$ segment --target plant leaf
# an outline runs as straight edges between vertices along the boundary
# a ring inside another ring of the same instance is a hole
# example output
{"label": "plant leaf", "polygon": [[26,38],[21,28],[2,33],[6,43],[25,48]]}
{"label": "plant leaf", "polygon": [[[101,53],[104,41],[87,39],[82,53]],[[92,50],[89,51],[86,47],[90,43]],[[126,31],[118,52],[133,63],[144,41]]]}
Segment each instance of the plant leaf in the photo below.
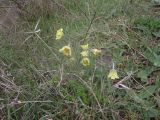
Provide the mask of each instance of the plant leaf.
{"label": "plant leaf", "polygon": [[147,67],[145,68],[140,70],[137,75],[140,79],[141,78],[142,81],[146,81],[146,80],[151,73],[152,73],[153,69],[152,67]]}
{"label": "plant leaf", "polygon": [[160,37],[160,31],[158,32],[153,32],[152,34],[156,37]]}
{"label": "plant leaf", "polygon": [[159,67],[160,67],[160,56],[156,56],[156,58],[152,61],[154,62],[154,66]]}
{"label": "plant leaf", "polygon": [[154,66],[159,67],[160,67],[160,56],[155,53],[154,51],[149,48],[144,52],[144,54],[148,60],[154,64]]}
{"label": "plant leaf", "polygon": [[160,114],[159,111],[153,108],[149,108],[146,112],[144,112],[145,117],[148,118],[159,117]]}
{"label": "plant leaf", "polygon": [[138,96],[143,99],[145,98],[149,98],[152,94],[153,96],[153,93],[156,91],[157,87],[158,86],[149,86],[145,87],[145,89],[142,89],[140,93],[139,92]]}

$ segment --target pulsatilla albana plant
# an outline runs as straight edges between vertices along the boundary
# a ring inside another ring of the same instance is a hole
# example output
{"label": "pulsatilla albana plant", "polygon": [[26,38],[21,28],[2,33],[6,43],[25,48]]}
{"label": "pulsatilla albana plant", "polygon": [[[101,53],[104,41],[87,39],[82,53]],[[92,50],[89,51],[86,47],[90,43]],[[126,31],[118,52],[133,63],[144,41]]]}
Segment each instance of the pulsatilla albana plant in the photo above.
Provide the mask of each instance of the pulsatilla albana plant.
{"label": "pulsatilla albana plant", "polygon": [[[80,52],[81,58],[82,56],[80,63],[81,64],[85,67],[90,66],[91,64],[90,56],[93,55],[95,57],[99,56],[100,54],[101,56],[101,51],[102,53],[101,49],[94,48],[90,49],[89,46],[88,42],[87,44],[80,45],[80,48],[83,50]],[[59,52],[63,54],[63,55],[67,57],[74,58],[75,61],[75,59],[72,54],[72,50],[73,50],[70,46],[71,42],[69,45],[63,46],[63,47],[59,49]],[[115,80],[113,79],[118,79],[119,77],[117,72],[115,68],[115,63],[113,63],[112,67],[113,68],[109,71],[108,78]],[[59,28],[61,29],[57,30],[56,36],[56,40],[58,40],[62,38],[64,34],[63,32],[63,28]],[[91,53],[93,54],[90,54]]]}

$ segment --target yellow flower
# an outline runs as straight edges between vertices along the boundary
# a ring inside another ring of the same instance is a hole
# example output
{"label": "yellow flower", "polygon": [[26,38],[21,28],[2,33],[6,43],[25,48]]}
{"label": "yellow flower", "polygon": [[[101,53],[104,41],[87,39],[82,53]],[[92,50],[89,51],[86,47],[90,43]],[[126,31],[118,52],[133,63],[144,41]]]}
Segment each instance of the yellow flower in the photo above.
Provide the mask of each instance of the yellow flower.
{"label": "yellow flower", "polygon": [[61,29],[57,30],[56,35],[56,40],[57,40],[61,39],[64,34],[63,32],[63,28],[59,28]]}
{"label": "yellow flower", "polygon": [[86,57],[81,60],[81,64],[84,66],[86,66],[90,65],[90,61],[89,58]]}
{"label": "yellow flower", "polygon": [[116,70],[115,69],[111,69],[109,73],[108,78],[110,78],[114,80],[114,79],[118,79],[119,78]]}
{"label": "yellow flower", "polygon": [[82,56],[83,57],[87,57],[89,53],[88,51],[83,51],[80,53]]}
{"label": "yellow flower", "polygon": [[81,48],[84,50],[88,50],[89,46],[89,44],[85,44],[87,45],[81,45]]}
{"label": "yellow flower", "polygon": [[70,46],[66,46],[62,47],[60,50],[59,48],[59,52],[64,54],[66,56],[71,56],[71,50]]}
{"label": "yellow flower", "polygon": [[91,49],[92,53],[96,56],[100,54],[101,52],[101,50],[97,49],[92,49],[92,51]]}

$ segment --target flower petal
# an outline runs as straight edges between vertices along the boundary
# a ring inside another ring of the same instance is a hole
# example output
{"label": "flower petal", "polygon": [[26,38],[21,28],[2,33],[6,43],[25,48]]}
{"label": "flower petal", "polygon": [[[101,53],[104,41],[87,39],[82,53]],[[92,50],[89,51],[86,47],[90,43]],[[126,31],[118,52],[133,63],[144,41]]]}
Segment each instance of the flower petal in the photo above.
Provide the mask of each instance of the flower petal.
{"label": "flower petal", "polygon": [[89,66],[90,65],[90,61],[89,58],[86,57],[81,60],[81,64],[84,66]]}
{"label": "flower petal", "polygon": [[111,69],[113,70],[110,70],[108,77],[109,78],[114,79],[118,79],[119,78],[116,70],[115,69]]}
{"label": "flower petal", "polygon": [[87,45],[81,45],[81,48],[84,50],[88,50],[89,46],[89,44],[85,44]]}
{"label": "flower petal", "polygon": [[63,28],[59,28],[61,29],[57,30],[56,35],[56,40],[57,40],[61,39],[64,34],[63,32]]}
{"label": "flower petal", "polygon": [[66,46],[62,47],[60,50],[59,48],[59,52],[64,54],[66,56],[71,56],[71,50],[70,46]]}
{"label": "flower petal", "polygon": [[83,57],[88,57],[89,52],[87,51],[83,51],[80,53],[82,56]]}
{"label": "flower petal", "polygon": [[101,52],[101,50],[97,49],[92,49],[92,51],[91,49],[92,53],[96,56],[100,54]]}

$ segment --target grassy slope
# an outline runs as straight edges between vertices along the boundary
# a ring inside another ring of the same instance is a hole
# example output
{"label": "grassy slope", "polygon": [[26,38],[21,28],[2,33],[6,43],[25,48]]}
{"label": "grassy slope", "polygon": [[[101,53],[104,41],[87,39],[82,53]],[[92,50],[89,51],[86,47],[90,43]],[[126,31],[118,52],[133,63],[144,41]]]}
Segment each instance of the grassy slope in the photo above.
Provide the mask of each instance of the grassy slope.
{"label": "grassy slope", "polygon": [[[159,53],[160,51],[159,40],[152,36],[153,33],[157,31],[159,24],[155,19],[151,21],[149,17],[144,18],[140,16],[149,16],[150,10],[149,3],[137,0],[132,3],[128,2],[125,0],[93,0],[80,0],[75,4],[75,0],[71,0],[64,2],[57,0],[56,3],[59,9],[56,9],[49,17],[45,16],[40,18],[40,22],[38,27],[42,30],[38,35],[25,33],[32,30],[33,30],[38,18],[26,23],[23,22],[19,24],[18,28],[9,33],[9,35],[3,34],[1,36],[1,67],[2,78],[0,81],[0,99],[1,103],[0,118],[9,120],[10,119],[16,120],[23,119],[27,120],[31,119],[40,120],[52,118],[56,120],[87,119],[91,120],[94,119],[129,119],[133,120],[138,119],[143,119],[158,118],[160,112],[159,105],[160,105],[159,96],[160,78],[159,73]],[[90,48],[103,48],[103,53],[100,60],[100,58],[90,58],[92,62],[91,66],[87,67],[83,67],[80,63],[81,58],[79,54],[81,50],[79,45],[83,43],[89,43]],[[70,44],[73,50],[73,56],[76,61],[71,61],[67,58],[63,57],[58,51],[61,47]],[[112,81],[106,77],[111,67],[111,60],[115,61],[117,70],[120,78],[119,80]],[[113,86],[114,83],[128,76],[129,78],[123,83],[131,88],[130,90],[126,89],[118,89]],[[61,41],[55,41],[55,31],[62,27],[65,34]],[[149,24],[144,22],[149,19]],[[128,75],[132,72],[131,76]],[[60,80],[61,82],[59,87]]]}

